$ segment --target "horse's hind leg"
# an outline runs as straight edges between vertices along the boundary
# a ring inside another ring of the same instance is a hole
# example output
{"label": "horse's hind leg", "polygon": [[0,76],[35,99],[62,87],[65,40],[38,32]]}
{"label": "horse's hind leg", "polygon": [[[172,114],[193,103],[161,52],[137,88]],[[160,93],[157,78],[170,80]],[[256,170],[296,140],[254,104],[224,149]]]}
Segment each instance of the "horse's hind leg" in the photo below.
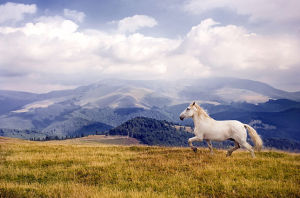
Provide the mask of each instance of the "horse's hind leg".
{"label": "horse's hind leg", "polygon": [[254,150],[253,150],[251,145],[245,141],[240,144],[247,149],[251,154],[252,158],[255,158]]}
{"label": "horse's hind leg", "polygon": [[238,142],[234,141],[235,145],[235,146],[227,151],[227,155],[225,156],[231,156],[232,152],[240,148],[240,146]]}
{"label": "horse's hind leg", "polygon": [[208,146],[210,150],[210,154],[213,155],[213,149],[212,145],[211,140],[206,140]]}

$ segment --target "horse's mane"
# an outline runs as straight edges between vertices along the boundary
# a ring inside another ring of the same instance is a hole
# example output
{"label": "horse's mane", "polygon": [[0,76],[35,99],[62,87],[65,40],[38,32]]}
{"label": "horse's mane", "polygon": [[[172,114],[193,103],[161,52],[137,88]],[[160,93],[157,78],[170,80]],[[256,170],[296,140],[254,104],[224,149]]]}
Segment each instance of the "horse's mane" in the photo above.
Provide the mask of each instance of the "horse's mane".
{"label": "horse's mane", "polygon": [[209,118],[211,118],[206,111],[197,104],[196,103],[193,105],[197,108],[197,112],[199,116],[203,116]]}

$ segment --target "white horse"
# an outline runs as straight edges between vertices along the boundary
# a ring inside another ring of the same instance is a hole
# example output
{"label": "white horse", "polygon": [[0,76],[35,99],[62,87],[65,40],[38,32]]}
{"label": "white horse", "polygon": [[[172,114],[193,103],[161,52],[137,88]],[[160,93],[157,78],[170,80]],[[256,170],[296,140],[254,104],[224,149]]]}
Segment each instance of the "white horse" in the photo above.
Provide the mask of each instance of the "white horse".
{"label": "white horse", "polygon": [[197,141],[201,141],[206,140],[211,154],[213,154],[213,150],[211,140],[218,141],[233,140],[235,144],[234,148],[229,149],[226,156],[231,156],[232,152],[238,149],[242,146],[246,148],[251,154],[254,159],[255,155],[251,145],[246,142],[247,136],[247,129],[250,136],[254,143],[257,150],[261,150],[263,143],[260,137],[257,133],[251,126],[247,125],[235,120],[217,121],[210,117],[200,106],[194,102],[188,106],[180,115],[180,119],[182,120],[185,118],[192,118],[194,122],[194,131],[195,137],[189,138],[188,142],[193,151],[197,153],[197,147],[193,146],[192,142]]}

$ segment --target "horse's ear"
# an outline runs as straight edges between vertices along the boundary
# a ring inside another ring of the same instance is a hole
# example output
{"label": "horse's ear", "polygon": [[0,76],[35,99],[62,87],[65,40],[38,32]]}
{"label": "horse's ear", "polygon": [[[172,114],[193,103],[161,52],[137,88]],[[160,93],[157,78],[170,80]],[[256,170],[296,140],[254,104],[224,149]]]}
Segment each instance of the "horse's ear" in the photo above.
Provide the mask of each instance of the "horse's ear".
{"label": "horse's ear", "polygon": [[195,101],[193,101],[192,105],[194,106],[195,105]]}

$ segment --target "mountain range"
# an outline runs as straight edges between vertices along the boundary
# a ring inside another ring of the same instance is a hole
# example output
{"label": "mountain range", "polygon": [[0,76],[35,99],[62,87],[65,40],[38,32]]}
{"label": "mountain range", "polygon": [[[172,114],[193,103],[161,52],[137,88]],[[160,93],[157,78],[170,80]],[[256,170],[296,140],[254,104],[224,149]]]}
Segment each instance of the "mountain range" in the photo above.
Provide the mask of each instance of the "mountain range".
{"label": "mountain range", "polygon": [[236,119],[254,126],[263,137],[274,137],[300,141],[299,129],[300,125],[300,92],[288,92],[274,88],[264,83],[250,80],[233,78],[203,78],[198,79],[171,81],[158,80],[154,81],[140,80],[125,80],[115,79],[101,80],[96,83],[68,90],[54,91],[42,94],[3,90],[0,90],[0,135],[27,139],[34,138],[43,138],[47,136],[55,136],[60,137],[101,133],[118,126],[130,119],[142,116],[192,126],[192,120],[180,122],[178,118],[179,113],[191,102],[195,100],[208,111],[213,118],[221,120],[230,119]]}

